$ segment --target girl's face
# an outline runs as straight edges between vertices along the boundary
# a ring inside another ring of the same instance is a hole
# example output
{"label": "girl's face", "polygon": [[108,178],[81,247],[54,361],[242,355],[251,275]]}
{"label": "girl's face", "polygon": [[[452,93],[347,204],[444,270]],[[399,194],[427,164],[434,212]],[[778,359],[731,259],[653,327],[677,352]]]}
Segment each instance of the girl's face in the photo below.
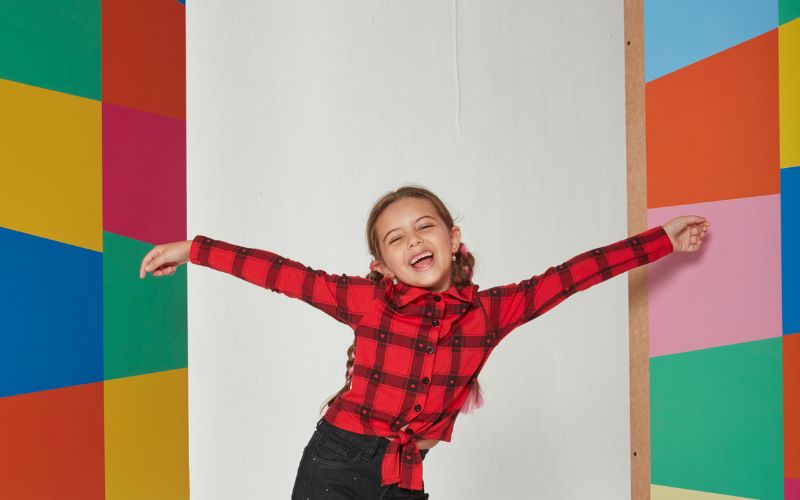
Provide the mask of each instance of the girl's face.
{"label": "girl's face", "polygon": [[[452,256],[458,249],[460,242],[460,228],[456,226],[449,230],[442,219],[438,215],[434,205],[427,199],[410,197],[395,201],[384,210],[376,221],[375,228],[383,262],[376,262],[375,268],[386,277],[394,278],[407,284],[439,292],[446,290],[450,287]],[[412,266],[413,259],[419,254],[431,256],[420,260]]]}

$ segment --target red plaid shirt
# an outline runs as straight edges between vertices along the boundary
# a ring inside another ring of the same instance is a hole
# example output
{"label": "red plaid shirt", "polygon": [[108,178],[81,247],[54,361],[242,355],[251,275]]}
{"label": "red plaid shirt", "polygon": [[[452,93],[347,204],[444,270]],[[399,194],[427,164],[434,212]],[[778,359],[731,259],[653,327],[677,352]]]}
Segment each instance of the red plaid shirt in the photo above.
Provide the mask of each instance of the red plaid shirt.
{"label": "red plaid shirt", "polygon": [[[333,425],[352,432],[391,438],[382,460],[382,485],[398,483],[401,488],[423,490],[422,462],[416,439],[433,439],[450,441],[454,423],[473,383],[493,350],[512,330],[543,314],[572,295],[638,266],[650,263],[672,252],[674,247],[661,225],[646,231],[603,247],[592,249],[520,282],[477,291],[480,286],[452,287],[438,293],[385,278],[380,283],[356,276],[329,274],[269,251],[239,246],[197,235],[191,244],[190,262],[231,274],[261,287],[304,301],[354,329],[356,345],[351,387],[333,402],[323,417]],[[408,422],[406,432],[398,432]]]}

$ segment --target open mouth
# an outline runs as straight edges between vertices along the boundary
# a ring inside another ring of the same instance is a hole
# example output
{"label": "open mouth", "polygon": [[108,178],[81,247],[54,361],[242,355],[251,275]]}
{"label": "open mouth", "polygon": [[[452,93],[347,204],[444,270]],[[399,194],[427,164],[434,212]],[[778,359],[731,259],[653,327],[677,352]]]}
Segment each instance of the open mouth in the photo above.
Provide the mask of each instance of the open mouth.
{"label": "open mouth", "polygon": [[411,267],[418,271],[422,271],[426,270],[432,266],[433,260],[433,256],[432,252],[424,252],[421,257],[412,259]]}

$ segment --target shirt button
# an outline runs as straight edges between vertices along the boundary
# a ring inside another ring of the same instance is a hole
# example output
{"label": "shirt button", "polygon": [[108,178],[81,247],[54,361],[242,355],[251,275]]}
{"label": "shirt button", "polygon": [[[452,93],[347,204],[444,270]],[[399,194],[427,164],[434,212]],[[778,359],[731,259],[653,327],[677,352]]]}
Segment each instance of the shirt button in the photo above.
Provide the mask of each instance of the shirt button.
{"label": "shirt button", "polygon": [[437,295],[434,295],[434,299],[437,303],[438,302],[441,300],[441,296]]}
{"label": "shirt button", "polygon": [[422,381],[424,384],[428,384],[429,383],[429,379],[428,377],[424,377],[422,380]]}
{"label": "shirt button", "polygon": [[432,319],[432,324],[433,326],[437,326],[439,324],[438,320],[434,319],[433,321]]}
{"label": "shirt button", "polygon": [[414,410],[418,412],[421,411],[422,408],[421,405],[418,404],[414,406]]}
{"label": "shirt button", "polygon": [[429,353],[433,353],[434,351],[434,347],[431,345],[430,344],[427,348],[427,352]]}

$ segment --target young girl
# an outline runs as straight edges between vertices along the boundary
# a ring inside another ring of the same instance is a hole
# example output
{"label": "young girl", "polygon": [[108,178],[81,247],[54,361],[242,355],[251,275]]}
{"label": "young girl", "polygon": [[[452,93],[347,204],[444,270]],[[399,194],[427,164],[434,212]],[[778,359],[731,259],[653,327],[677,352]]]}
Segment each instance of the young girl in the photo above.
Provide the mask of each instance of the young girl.
{"label": "young girl", "polygon": [[187,261],[230,274],[264,288],[302,300],[354,329],[354,341],[347,352],[346,385],[326,403],[327,407],[304,451],[297,472],[291,499],[425,499],[422,462],[429,449],[441,441],[449,441],[458,414],[480,406],[482,401],[477,376],[495,347],[516,328],[550,310],[571,295],[634,268],[657,260],[675,250],[689,252],[699,249],[711,222],[700,216],[682,216],[628,238],[580,254],[567,261],[522,281],[480,291],[471,279],[476,260],[461,240],[461,231],[438,196],[419,186],[404,186],[379,198],[367,219],[366,238],[373,257],[367,277],[330,274],[266,250],[248,248],[198,235],[192,240],[159,245],[147,253],[140,266],[140,279],[149,271],[155,276],[168,276]]}

